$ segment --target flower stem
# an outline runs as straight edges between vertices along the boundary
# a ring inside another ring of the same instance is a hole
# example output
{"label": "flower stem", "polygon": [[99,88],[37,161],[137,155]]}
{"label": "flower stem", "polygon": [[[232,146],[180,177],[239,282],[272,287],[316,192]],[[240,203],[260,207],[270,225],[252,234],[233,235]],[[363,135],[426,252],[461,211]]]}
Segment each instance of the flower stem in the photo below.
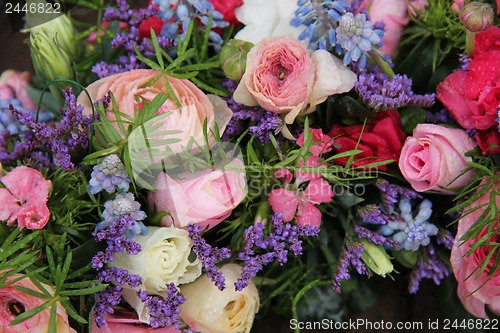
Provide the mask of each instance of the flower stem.
{"label": "flower stem", "polygon": [[466,32],[466,36],[465,53],[468,55],[472,54],[474,51],[475,46],[474,42],[475,36],[476,33],[475,33],[468,30]]}
{"label": "flower stem", "polygon": [[387,62],[381,58],[379,54],[376,50],[373,49],[369,51],[368,52],[371,57],[380,68],[389,78],[390,79],[392,79],[395,74],[394,72]]}

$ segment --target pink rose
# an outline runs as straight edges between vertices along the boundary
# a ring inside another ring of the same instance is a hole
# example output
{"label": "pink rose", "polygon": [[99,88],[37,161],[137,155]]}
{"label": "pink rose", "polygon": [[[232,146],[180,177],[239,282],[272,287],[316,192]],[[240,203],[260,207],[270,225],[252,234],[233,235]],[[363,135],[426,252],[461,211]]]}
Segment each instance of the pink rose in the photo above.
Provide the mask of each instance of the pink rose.
{"label": "pink rose", "polygon": [[[209,134],[216,122],[221,134],[233,114],[222,99],[213,95],[207,96],[189,80],[179,79],[168,77],[168,81],[182,108],[178,108],[173,98],[169,97],[158,110],[155,115],[166,115],[155,123],[162,122],[161,127],[155,129],[154,132],[176,130],[181,132],[176,134],[168,134],[154,135],[154,133],[146,133],[149,139],[170,139],[179,141],[168,145],[173,154],[182,153],[182,148],[186,146],[191,139],[201,145],[204,143],[203,124],[206,119]],[[169,93],[162,78],[151,85],[146,87],[142,87],[154,77],[161,73],[157,71],[145,70],[134,70],[114,75],[98,80],[87,87],[93,102],[103,98],[110,90],[113,94],[119,111],[135,119],[135,110],[138,106],[135,96],[151,101],[160,93]],[[91,104],[84,92],[78,98],[77,103],[83,105],[85,115],[92,115]],[[129,145],[136,144],[141,147],[144,142],[144,136],[133,139],[129,138]],[[116,117],[111,111],[106,114],[108,120],[115,121]],[[113,123],[114,127],[122,137],[126,135],[120,131],[118,124]],[[215,142],[212,136],[209,136],[211,145]],[[124,124],[126,130],[128,125]],[[145,129],[149,128],[144,124]],[[143,154],[148,155],[148,151]],[[172,114],[167,115],[168,111]]]}
{"label": "pink rose", "polygon": [[40,229],[44,227],[48,221],[50,213],[46,205],[48,198],[48,194],[52,185],[50,180],[45,180],[42,174],[37,170],[24,166],[20,166],[13,169],[0,179],[0,180],[6,188],[0,188],[0,201],[2,204],[0,207],[0,220],[8,220],[6,225],[10,225],[17,220],[19,229],[23,229],[25,227],[29,229]]}
{"label": "pink rose", "polygon": [[314,106],[324,101],[330,95],[349,91],[354,85],[357,76],[344,66],[341,61],[325,50],[317,50],[310,57],[306,48],[297,38],[285,36],[277,36],[263,39],[250,50],[247,56],[246,70],[239,85],[234,93],[234,98],[236,102],[252,106],[259,105],[266,110],[279,114],[286,114],[285,123],[292,124],[296,116],[314,112]]}
{"label": "pink rose", "polygon": [[105,314],[104,318],[106,323],[103,327],[98,327],[93,318],[92,321],[91,333],[121,333],[125,332],[130,333],[155,332],[162,333],[180,333],[181,331],[176,329],[172,326],[170,326],[159,328],[154,328],[140,321],[136,313],[115,308],[113,314]]}
{"label": "pink rose", "polygon": [[[318,143],[320,144],[313,145],[309,148],[309,152],[316,156],[332,151],[333,141],[329,136],[324,134],[321,129],[310,129],[310,134],[312,131],[312,143]],[[304,131],[299,137],[296,142],[299,146],[304,147]]]}
{"label": "pink rose", "polygon": [[166,226],[174,225],[178,228],[187,228],[188,224],[193,223],[205,227],[212,228],[230,215],[232,210],[244,199],[246,192],[246,179],[243,167],[243,163],[236,158],[228,166],[215,169],[207,169],[198,171],[194,173],[186,172],[181,174],[175,179],[162,172],[154,185],[156,192],[151,192],[148,197],[151,209],[155,206],[157,211],[167,211],[170,215],[162,218],[161,225]]}
{"label": "pink rose", "polygon": [[[467,167],[466,162],[472,162],[471,157],[466,157],[465,153],[475,147],[476,143],[463,130],[444,127],[432,124],[420,124],[413,130],[413,136],[407,138],[402,149],[399,161],[399,166],[402,173],[405,178],[417,192],[428,191],[434,191],[446,194],[453,194],[454,192],[444,189],[454,179]],[[471,180],[474,175],[471,170],[456,180],[450,185],[454,188],[459,188],[464,186]]]}
{"label": "pink rose", "polygon": [[[495,313],[500,314],[500,276],[496,271],[496,277],[485,283],[486,280],[495,259],[495,255],[491,258],[484,272],[477,277],[478,272],[477,268],[483,265],[482,261],[492,250],[492,246],[486,246],[478,247],[469,257],[467,253],[475,242],[486,234],[488,226],[483,229],[475,239],[470,239],[464,242],[459,239],[469,230],[479,218],[486,208],[482,207],[471,212],[464,216],[459,220],[457,234],[454,241],[450,259],[455,276],[458,282],[458,295],[465,308],[472,314],[477,317],[486,318],[485,305],[489,305],[490,309]],[[490,191],[464,210],[466,211],[486,203],[490,202]],[[486,241],[490,242],[499,243],[500,237],[497,233]],[[497,208],[500,206],[500,196],[496,194],[495,199]],[[496,186],[498,192],[498,183]]]}
{"label": "pink rose", "polygon": [[[8,326],[11,321],[15,319],[20,314],[33,309],[41,305],[48,300],[35,297],[18,290],[14,286],[22,286],[33,290],[37,292],[42,292],[26,277],[18,281],[5,287],[0,289],[0,332],[9,333],[44,333],[48,332],[51,308],[44,310],[27,320],[14,326]],[[66,333],[73,332],[77,332],[69,326],[68,317],[66,311],[58,302],[57,307],[57,315],[56,320],[58,333]],[[6,278],[6,283],[21,277],[21,274],[14,274]],[[41,283],[44,288],[52,294],[54,293],[53,289],[48,285]],[[6,272],[0,272],[0,277],[3,277]]]}
{"label": "pink rose", "polygon": [[26,87],[30,86],[29,82],[30,76],[30,72],[19,72],[12,70],[5,70],[0,77],[0,99],[10,99],[15,98],[21,101],[23,108],[35,110],[36,106],[30,98],[27,92]]}

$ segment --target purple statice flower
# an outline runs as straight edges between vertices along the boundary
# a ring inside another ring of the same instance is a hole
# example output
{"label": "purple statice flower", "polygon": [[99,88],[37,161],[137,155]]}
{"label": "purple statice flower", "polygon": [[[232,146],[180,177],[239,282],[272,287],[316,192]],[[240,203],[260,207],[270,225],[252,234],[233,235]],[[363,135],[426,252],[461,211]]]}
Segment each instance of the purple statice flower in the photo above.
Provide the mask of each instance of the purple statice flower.
{"label": "purple statice flower", "polygon": [[350,279],[349,266],[354,267],[358,273],[358,274],[363,275],[363,274],[370,275],[372,274],[367,268],[362,261],[364,247],[362,243],[348,241],[345,248],[342,253],[340,257],[339,263],[337,267],[337,271],[332,282],[334,290],[339,293],[341,293],[341,281]]}
{"label": "purple statice flower", "polygon": [[386,180],[382,178],[378,178],[375,183],[375,185],[382,193],[382,201],[381,203],[382,207],[387,214],[391,214],[394,210],[393,205],[397,203],[399,198],[409,198],[411,199],[422,198],[422,196],[416,192],[407,188],[396,185],[390,183]]}
{"label": "purple statice flower", "polygon": [[221,271],[219,271],[215,263],[222,260],[231,258],[230,249],[213,247],[206,243],[205,239],[201,237],[201,226],[190,224],[188,227],[189,237],[193,240],[193,245],[192,249],[202,263],[203,266],[207,272],[207,276],[213,281],[219,290],[223,291],[225,288],[225,279]]}
{"label": "purple statice flower", "polygon": [[98,272],[97,279],[104,283],[112,283],[105,289],[96,293],[96,302],[94,308],[94,320],[99,327],[100,327],[106,324],[104,317],[106,313],[110,314],[114,313],[113,307],[120,303],[122,295],[122,285],[127,284],[132,288],[140,286],[143,281],[139,275],[130,275],[127,270],[113,267]]}
{"label": "purple statice flower", "polygon": [[71,161],[71,157],[70,153],[79,148],[86,148],[89,143],[89,134],[92,122],[91,117],[83,116],[83,106],[76,104],[76,98],[70,87],[64,91],[65,99],[65,107],[61,109],[62,119],[56,124],[54,128],[47,124],[35,121],[33,115],[23,113],[11,107],[12,112],[30,131],[34,132],[35,140],[34,144],[43,146],[51,150],[54,161],[58,166],[68,171],[74,170],[75,166]]}
{"label": "purple statice flower", "polygon": [[379,206],[372,204],[361,206],[357,207],[357,213],[365,223],[380,224],[385,224],[390,221],[392,217],[390,215],[384,214],[381,210]]}
{"label": "purple statice flower", "polygon": [[[114,260],[114,254],[125,252],[130,255],[135,255],[141,251],[141,246],[137,243],[127,236],[127,231],[134,229],[139,222],[135,221],[129,214],[127,214],[112,221],[99,228],[100,229],[92,234],[98,242],[105,241],[107,245],[106,251],[99,251],[91,260],[93,268],[98,270],[103,268],[107,262]],[[142,223],[140,224],[146,228],[146,232],[147,234],[147,229]]]}
{"label": "purple statice flower", "polygon": [[114,285],[109,285],[106,289],[96,292],[95,297],[96,298],[94,308],[94,319],[98,327],[103,327],[106,323],[104,318],[106,313],[113,314],[114,312],[113,307],[119,304],[121,300],[122,296],[122,287]]}
{"label": "purple statice flower", "polygon": [[384,46],[381,37],[385,34],[383,30],[373,29],[373,24],[371,21],[367,21],[365,14],[359,13],[355,17],[353,13],[347,12],[339,19],[339,25],[336,30],[336,36],[337,42],[342,48],[345,51],[343,61],[346,66],[353,61],[358,62],[359,66],[361,69],[365,68],[368,58],[368,52],[374,50],[373,45],[380,47]]}
{"label": "purple statice flower", "polygon": [[382,235],[365,228],[358,225],[355,225],[354,229],[356,233],[357,233],[359,238],[366,238],[369,242],[382,246],[386,246],[391,247],[396,246],[399,244],[394,241],[388,239]]}
{"label": "purple statice flower", "polygon": [[[126,0],[116,0],[117,8],[108,7],[103,16],[104,21],[109,21],[117,20],[123,22],[127,22],[130,28],[129,32],[124,32],[117,34],[111,42],[112,47],[117,50],[122,50],[126,53],[118,57],[117,63],[113,64],[108,64],[104,62],[98,62],[91,70],[101,78],[131,70],[135,69],[146,68],[146,66],[142,61],[138,60],[134,46],[144,57],[150,57],[155,56],[154,48],[151,42],[141,37],[138,28],[142,21],[156,15],[157,11],[152,5],[138,10],[132,10]],[[158,43],[163,50],[173,45],[172,41],[161,35],[157,37]]]}
{"label": "purple statice flower", "polygon": [[449,230],[443,228],[439,228],[438,235],[437,233],[436,238],[437,244],[444,246],[445,249],[451,250],[453,246],[454,240],[454,238],[452,234]]}
{"label": "purple statice flower", "polygon": [[[295,256],[302,254],[302,241],[297,238],[300,236],[317,236],[320,230],[316,226],[302,225],[292,225],[281,220],[282,212],[271,216],[272,230],[270,234],[265,239],[264,230],[264,225],[259,222],[245,230],[243,236],[244,245],[242,251],[238,254],[238,258],[243,260],[242,275],[235,284],[235,290],[240,291],[246,287],[249,283],[251,278],[255,277],[258,272],[266,265],[276,260],[281,265],[285,264],[288,259],[288,253],[287,246],[292,251]],[[263,254],[255,254],[259,250],[269,251]]]}
{"label": "purple statice flower", "polygon": [[430,242],[430,237],[438,234],[438,227],[426,221],[432,216],[432,205],[431,201],[427,199],[423,200],[419,206],[418,214],[414,217],[412,213],[412,206],[409,198],[401,198],[399,202],[399,211],[404,220],[397,222],[390,222],[380,228],[380,233],[385,236],[392,235],[393,240],[399,243],[401,245],[397,249],[403,248],[409,251],[417,251],[420,246],[427,246]]}
{"label": "purple statice flower", "polygon": [[465,71],[468,70],[469,65],[472,59],[466,54],[460,54],[459,59],[462,64],[461,68],[457,70],[461,70]]}
{"label": "purple statice flower", "polygon": [[417,261],[417,264],[411,275],[410,283],[409,288],[410,293],[414,294],[418,291],[419,287],[420,281],[425,278],[432,279],[439,286],[442,279],[450,274],[450,270],[448,266],[438,257],[433,246],[429,245],[425,250],[419,257]]}
{"label": "purple statice flower", "polygon": [[376,66],[371,66],[372,73],[359,73],[358,77],[355,83],[355,88],[367,106],[377,111],[396,109],[403,107],[429,107],[434,104],[435,94],[416,95],[412,90],[412,80],[405,75],[394,75],[392,80]]}
{"label": "purple statice flower", "polygon": [[[242,134],[245,128],[249,128],[249,133],[255,135],[263,145],[270,141],[269,134],[278,135],[281,129],[283,122],[279,116],[272,112],[266,111],[259,107],[251,107],[235,102],[233,97],[223,98],[227,103],[228,107],[233,111],[233,115],[226,128],[221,140],[225,141],[237,137]],[[222,83],[233,93],[236,88],[235,82],[231,80],[226,80]],[[250,122],[250,126],[243,125],[244,121]]]}
{"label": "purple statice flower", "polygon": [[439,111],[435,113],[429,112],[427,114],[425,122],[428,123],[432,123],[437,124],[442,123],[452,125],[457,125],[457,123],[455,119],[450,113],[447,109],[444,108]]}
{"label": "purple statice flower", "polygon": [[[16,164],[18,160],[22,159],[25,156],[29,158],[37,158],[33,155],[32,151],[38,146],[35,141],[34,133],[30,131],[21,133],[17,136],[11,136],[9,131],[7,130],[0,133],[0,163],[5,165],[12,164]],[[14,138],[15,137],[15,142],[11,143]]]}
{"label": "purple statice flower", "polygon": [[128,190],[131,181],[129,176],[126,173],[125,167],[118,156],[116,154],[112,154],[105,157],[103,161],[94,167],[88,186],[92,194],[95,194],[104,189],[109,193],[112,193],[118,189]]}
{"label": "purple statice flower", "polygon": [[168,287],[166,292],[167,296],[164,300],[157,296],[149,296],[145,290],[139,290],[137,294],[142,302],[144,303],[149,310],[150,320],[150,325],[154,328],[164,327],[173,325],[176,329],[180,329],[182,324],[178,317],[180,310],[178,307],[184,303],[185,299],[173,283],[165,285]]}

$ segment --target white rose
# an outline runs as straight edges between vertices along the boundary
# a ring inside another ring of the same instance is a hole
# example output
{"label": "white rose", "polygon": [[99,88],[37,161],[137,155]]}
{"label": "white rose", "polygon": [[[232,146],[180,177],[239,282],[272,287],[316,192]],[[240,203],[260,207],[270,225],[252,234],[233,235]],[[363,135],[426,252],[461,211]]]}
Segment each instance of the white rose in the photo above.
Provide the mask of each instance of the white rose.
{"label": "white rose", "polygon": [[235,12],[237,19],[246,26],[238,32],[234,38],[251,42],[255,44],[263,39],[271,36],[288,35],[296,37],[306,28],[304,26],[298,27],[294,27],[290,24],[290,20],[292,19],[297,8],[297,0],[244,0],[244,4],[236,9]]}
{"label": "white rose", "polygon": [[189,233],[185,230],[172,227],[149,227],[146,235],[139,235],[133,240],[141,245],[142,251],[135,255],[128,255],[125,253],[119,253],[115,254],[115,260],[108,263],[108,266],[127,269],[130,274],[139,274],[142,278],[142,285],[136,289],[147,290],[148,294],[156,294],[164,296],[167,289],[166,284],[174,283],[176,285],[192,282],[201,275],[202,264],[198,258],[190,261],[189,257],[191,253],[192,241],[189,237]]}
{"label": "white rose", "polygon": [[220,268],[225,279],[226,287],[225,291],[220,291],[206,274],[200,277],[194,282],[180,287],[181,292],[186,299],[185,303],[180,306],[181,311],[180,316],[189,322],[194,321],[193,328],[203,333],[249,333],[253,323],[254,317],[259,308],[259,296],[256,286],[251,282],[246,288],[241,291],[235,291],[234,284],[241,275],[241,267],[236,264],[228,264]]}

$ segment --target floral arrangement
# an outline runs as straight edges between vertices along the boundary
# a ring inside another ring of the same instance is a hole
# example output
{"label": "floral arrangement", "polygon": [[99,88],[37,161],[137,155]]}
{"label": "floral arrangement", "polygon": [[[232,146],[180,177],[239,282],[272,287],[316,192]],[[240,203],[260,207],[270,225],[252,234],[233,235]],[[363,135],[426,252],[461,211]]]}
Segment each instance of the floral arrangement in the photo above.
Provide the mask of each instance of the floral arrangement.
{"label": "floral arrangement", "polygon": [[[417,293],[422,279],[445,282],[462,303],[461,318],[500,318],[499,193],[500,151],[500,54],[499,1],[468,2],[463,0],[153,0],[134,9],[124,0],[80,0],[69,12],[42,24],[27,24],[34,74],[6,70],[0,77],[0,332],[110,332],[158,330],[162,332],[250,332],[256,316],[271,311],[299,321],[329,319],[341,322],[352,309],[353,298],[367,297],[365,307],[376,302],[365,295],[379,278],[407,279],[409,294]],[[79,20],[81,12],[91,13],[94,25]]]}

